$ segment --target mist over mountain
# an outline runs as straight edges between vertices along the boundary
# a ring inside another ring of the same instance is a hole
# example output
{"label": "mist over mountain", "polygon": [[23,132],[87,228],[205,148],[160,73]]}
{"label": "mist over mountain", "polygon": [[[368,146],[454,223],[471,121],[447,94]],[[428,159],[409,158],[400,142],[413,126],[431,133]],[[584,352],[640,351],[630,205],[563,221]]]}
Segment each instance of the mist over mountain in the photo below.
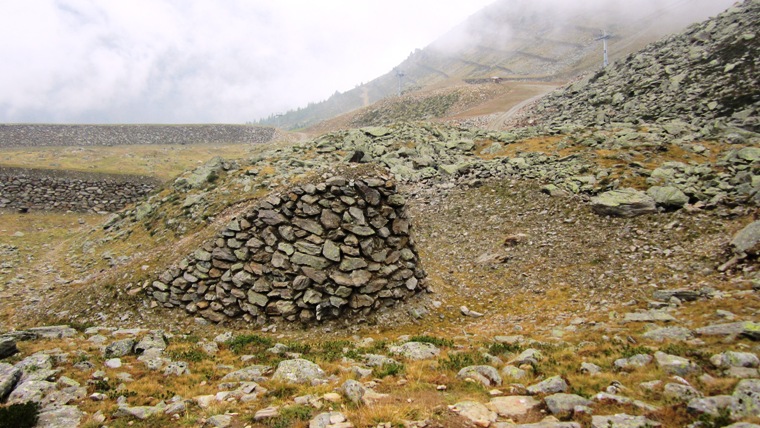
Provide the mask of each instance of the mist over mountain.
{"label": "mist over mountain", "polygon": [[258,123],[292,129],[305,127],[398,94],[400,83],[402,91],[407,92],[444,85],[466,79],[498,77],[509,80],[565,80],[579,73],[600,67],[602,62],[602,46],[598,38],[605,31],[610,34],[609,53],[611,61],[620,58],[667,34],[679,31],[690,24],[715,15],[733,3],[727,0],[715,1],[700,0],[687,2],[683,0],[660,2],[641,0],[631,2],[595,0],[570,4],[553,0],[529,1],[499,0],[472,16],[425,48],[416,50],[404,61],[384,75],[344,93],[337,92],[327,100],[296,110],[262,119]]}

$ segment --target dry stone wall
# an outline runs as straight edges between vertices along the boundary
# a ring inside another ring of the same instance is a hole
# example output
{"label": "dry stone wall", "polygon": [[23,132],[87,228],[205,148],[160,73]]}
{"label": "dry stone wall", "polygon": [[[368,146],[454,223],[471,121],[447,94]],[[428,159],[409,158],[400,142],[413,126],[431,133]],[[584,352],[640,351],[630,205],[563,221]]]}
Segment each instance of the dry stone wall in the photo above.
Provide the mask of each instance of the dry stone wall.
{"label": "dry stone wall", "polygon": [[354,180],[341,176],[333,176],[324,182],[296,187],[285,193],[272,195],[261,201],[250,211],[233,219],[216,237],[162,273],[148,291],[154,300],[168,308],[181,308],[215,322],[242,316],[247,322],[264,322],[271,317],[307,323],[368,314],[378,308],[392,305],[424,289],[425,272],[420,265],[411,234],[411,224],[405,210],[405,198],[396,191],[395,182],[380,176]]}
{"label": "dry stone wall", "polygon": [[231,144],[240,143],[253,144],[269,142],[274,136],[276,129],[269,127],[242,125],[206,124],[196,125],[141,125],[137,124],[121,125],[67,125],[45,124],[0,124],[0,147],[84,146],[144,145],[151,144],[173,145],[178,144]]}
{"label": "dry stone wall", "polygon": [[120,210],[129,204],[134,203],[153,191],[160,183],[150,177],[85,173],[66,171],[44,170],[0,167],[0,209],[7,208],[19,209],[76,211],[80,212],[95,211],[111,212]]}

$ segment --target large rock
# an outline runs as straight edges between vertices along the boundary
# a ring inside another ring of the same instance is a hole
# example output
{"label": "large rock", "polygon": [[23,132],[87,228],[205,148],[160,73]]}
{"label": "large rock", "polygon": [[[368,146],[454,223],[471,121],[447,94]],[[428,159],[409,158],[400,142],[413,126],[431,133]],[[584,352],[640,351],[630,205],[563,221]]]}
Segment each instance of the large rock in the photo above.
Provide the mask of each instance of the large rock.
{"label": "large rock", "polygon": [[310,361],[302,359],[293,359],[281,361],[272,377],[273,380],[279,380],[291,383],[306,384],[314,383],[325,379],[327,374],[316,364]]}
{"label": "large rock", "polygon": [[663,371],[669,374],[680,376],[686,376],[700,371],[700,368],[696,364],[685,358],[673,355],[667,354],[658,350],[654,355],[656,363]]}
{"label": "large rock", "polygon": [[645,214],[656,213],[656,207],[654,199],[645,193],[634,189],[620,189],[603,193],[591,199],[591,207],[594,212],[600,215],[606,215],[618,217],[632,217]]}
{"label": "large rock", "polygon": [[234,382],[232,381],[245,382],[249,381],[258,382],[266,380],[266,376],[271,373],[272,367],[263,365],[253,365],[227,374],[220,379],[224,382]]}
{"label": "large rock", "polygon": [[167,347],[166,339],[163,332],[158,331],[150,333],[142,338],[134,347],[134,353],[140,354],[149,349],[166,349]]}
{"label": "large rock", "polygon": [[64,405],[66,406],[46,408],[39,413],[37,427],[54,428],[69,428],[79,426],[79,423],[85,414],[75,406],[71,405]]}
{"label": "large rock", "polygon": [[71,337],[75,336],[78,332],[74,329],[67,325],[56,325],[52,326],[45,326],[35,327],[27,329],[27,331],[34,334],[38,337],[46,339],[57,339]]}
{"label": "large rock", "polygon": [[494,367],[486,365],[478,365],[476,366],[470,366],[462,368],[458,373],[456,378],[465,380],[467,379],[471,379],[480,383],[486,387],[493,387],[502,385],[502,380],[498,372]]}
{"label": "large rock", "polygon": [[22,371],[19,369],[9,364],[4,363],[0,363],[0,402],[2,402],[13,389],[21,377]]}
{"label": "large rock", "polygon": [[591,404],[591,401],[583,397],[574,394],[558,393],[545,397],[544,400],[550,412],[555,416],[561,419],[571,417],[576,406],[587,406]]}
{"label": "large rock", "polygon": [[126,356],[132,353],[136,342],[134,339],[129,338],[127,339],[119,340],[112,343],[105,348],[104,353],[104,358],[116,358]]}
{"label": "large rock", "polygon": [[13,355],[18,352],[15,340],[10,337],[0,338],[0,360]]}
{"label": "large rock", "polygon": [[662,425],[655,421],[649,419],[644,416],[635,416],[624,414],[606,415],[605,416],[597,415],[592,416],[591,428],[654,428],[659,427]]}
{"label": "large rock", "polygon": [[500,416],[506,418],[513,419],[520,418],[534,411],[537,411],[541,404],[541,402],[530,396],[506,396],[492,398],[488,406]]}
{"label": "large rock", "polygon": [[555,376],[548,378],[543,381],[536,384],[532,385],[527,388],[527,392],[533,395],[540,394],[549,394],[565,392],[569,387],[566,381],[560,376]]}
{"label": "large rock", "polygon": [[652,186],[647,191],[647,195],[651,197],[655,201],[656,205],[660,206],[666,209],[671,209],[673,210],[681,208],[689,202],[689,198],[678,188],[671,186]]}
{"label": "large rock", "polygon": [[497,420],[497,414],[489,409],[481,403],[473,401],[465,401],[457,403],[451,407],[451,410],[470,420],[479,426],[487,426]]}
{"label": "large rock", "polygon": [[693,338],[693,334],[689,329],[682,327],[665,327],[651,330],[643,334],[642,337],[648,339],[660,342],[667,341],[685,341]]}
{"label": "large rock", "polygon": [[732,249],[739,254],[758,255],[760,252],[760,219],[748,225],[735,234],[731,242]]}
{"label": "large rock", "polygon": [[8,397],[8,404],[23,403],[31,401],[38,403],[41,403],[45,395],[56,388],[56,383],[45,381],[29,381],[18,384]]}
{"label": "large rock", "polygon": [[390,348],[391,353],[400,355],[408,359],[415,360],[420,360],[434,358],[440,354],[440,350],[435,345],[424,342],[407,342],[400,346],[395,346]]}
{"label": "large rock", "polygon": [[757,368],[760,364],[760,360],[755,354],[747,352],[741,352],[728,351],[711,356],[710,361],[715,367],[720,368],[740,367]]}
{"label": "large rock", "polygon": [[738,419],[748,417],[757,417],[760,413],[760,379],[743,379],[736,386],[733,393],[733,397],[736,398],[738,406],[736,415],[733,415]]}

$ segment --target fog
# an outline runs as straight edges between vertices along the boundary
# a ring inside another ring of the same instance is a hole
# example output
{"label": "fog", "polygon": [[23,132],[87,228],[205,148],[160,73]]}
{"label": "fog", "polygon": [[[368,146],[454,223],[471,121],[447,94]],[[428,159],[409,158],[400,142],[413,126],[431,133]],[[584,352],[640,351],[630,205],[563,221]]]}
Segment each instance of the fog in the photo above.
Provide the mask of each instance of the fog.
{"label": "fog", "polygon": [[384,1],[226,0],[158,0],[134,1],[42,0],[38,1],[0,1],[0,58],[0,122],[159,123],[187,123],[208,122],[241,123],[328,97],[336,91],[344,91],[390,70],[416,48],[424,46],[493,0],[458,1],[446,0]]}
{"label": "fog", "polygon": [[[417,48],[423,48],[493,0],[353,0],[325,0],[317,2],[302,0],[224,0],[133,0],[125,1],[67,0],[11,1],[0,2],[0,58],[0,123],[34,122],[71,123],[243,123],[327,98],[336,91],[345,91],[391,70]],[[579,8],[612,8],[623,14],[685,2],[699,4],[697,16],[713,15],[731,3],[723,0],[592,0],[584,1],[530,1],[544,12],[571,17]],[[476,33],[461,26],[453,33],[462,42]],[[502,0],[491,6],[501,8],[528,4],[520,0]]]}

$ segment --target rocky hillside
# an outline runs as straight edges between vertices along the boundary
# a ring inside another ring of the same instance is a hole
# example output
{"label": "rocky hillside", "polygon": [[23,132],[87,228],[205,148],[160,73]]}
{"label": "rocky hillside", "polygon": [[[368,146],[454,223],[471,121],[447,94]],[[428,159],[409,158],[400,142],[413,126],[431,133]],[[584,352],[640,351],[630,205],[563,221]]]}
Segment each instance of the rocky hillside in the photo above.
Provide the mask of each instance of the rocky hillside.
{"label": "rocky hillside", "polygon": [[[552,1],[500,0],[467,19],[463,23],[423,49],[417,49],[394,69],[404,72],[404,92],[424,91],[440,85],[453,84],[497,76],[509,81],[560,80],[570,78],[581,72],[598,68],[602,60],[601,43],[595,40],[603,29],[615,34],[610,41],[610,55],[614,60],[634,51],[666,34],[679,31],[690,24],[716,14],[731,4],[730,0],[669,1],[656,4],[653,9],[624,1],[613,1],[557,7]],[[344,93],[337,93],[328,99],[294,111],[261,120],[260,124],[288,129],[303,128],[396,95],[398,91],[398,80],[395,70]]]}
{"label": "rocky hillside", "polygon": [[551,126],[573,123],[588,126],[598,126],[613,123],[662,123],[676,121],[694,131],[729,127],[741,140],[748,130],[755,133],[760,131],[758,116],[760,109],[760,41],[757,35],[760,30],[760,2],[745,1],[715,18],[689,27],[685,32],[662,39],[596,73],[589,75],[572,85],[541,100],[528,116],[533,120]]}

